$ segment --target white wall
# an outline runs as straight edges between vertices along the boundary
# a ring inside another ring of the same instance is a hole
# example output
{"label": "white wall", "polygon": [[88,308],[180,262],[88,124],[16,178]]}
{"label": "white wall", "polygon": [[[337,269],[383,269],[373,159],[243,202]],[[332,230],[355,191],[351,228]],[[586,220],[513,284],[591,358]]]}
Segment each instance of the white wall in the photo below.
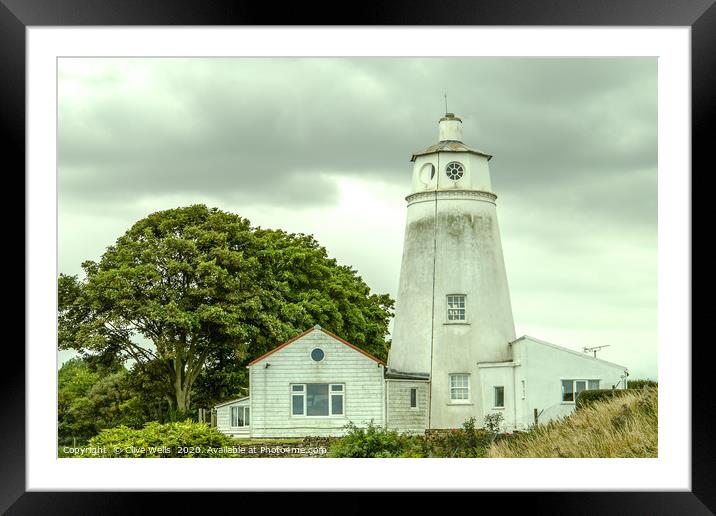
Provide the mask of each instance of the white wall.
{"label": "white wall", "polygon": [[[590,355],[566,349],[528,337],[524,337],[512,344],[515,360],[521,363],[521,367],[517,368],[515,377],[518,390],[521,379],[526,380],[526,399],[517,398],[518,414],[517,422],[520,429],[533,423],[533,409],[537,408],[538,412],[542,411],[539,420],[539,424],[568,415],[574,410],[575,404],[562,402],[561,380],[599,379],[601,389],[609,389],[620,382],[626,367],[598,359]],[[619,388],[625,388],[622,383]]]}
{"label": "white wall", "polygon": [[[216,411],[217,415],[217,429],[223,433],[236,437],[250,437],[250,427],[231,427],[231,407],[238,406],[249,406],[251,401],[247,398],[235,402],[217,407]],[[251,409],[249,412],[249,422],[251,423],[252,418]]]}
{"label": "white wall", "polygon": [[[423,433],[427,427],[428,423],[429,391],[429,383],[425,381],[401,380],[391,379],[386,381],[386,388],[387,424],[388,428],[407,433]],[[415,408],[410,406],[411,396],[410,389],[416,389],[417,403]]]}
{"label": "white wall", "polygon": [[[349,421],[359,426],[366,426],[371,420],[377,425],[384,425],[384,366],[319,330],[314,330],[250,367],[250,395],[252,411],[251,432],[252,437],[291,437],[341,435],[344,427]],[[291,385],[295,383],[344,383],[344,415],[324,417],[318,416],[291,416]],[[325,358],[319,362],[312,361],[310,354],[316,346],[325,352]]]}
{"label": "white wall", "polygon": [[[481,386],[483,416],[488,414],[497,413],[502,414],[503,418],[503,430],[510,430],[515,428],[515,422],[517,418],[516,409],[517,411],[516,403],[520,400],[516,398],[514,385],[514,379],[516,368],[513,362],[498,364],[483,364],[478,367]],[[502,386],[504,389],[504,407],[500,408],[494,406],[494,387]],[[484,419],[478,417],[476,423],[478,427],[484,426]]]}

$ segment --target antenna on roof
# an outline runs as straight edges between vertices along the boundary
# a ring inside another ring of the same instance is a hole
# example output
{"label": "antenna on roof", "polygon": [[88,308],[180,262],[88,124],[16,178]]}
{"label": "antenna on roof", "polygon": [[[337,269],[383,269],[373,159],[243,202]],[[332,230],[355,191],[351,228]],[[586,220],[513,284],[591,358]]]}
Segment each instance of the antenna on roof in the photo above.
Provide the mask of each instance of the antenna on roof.
{"label": "antenna on roof", "polygon": [[445,105],[445,112],[446,116],[448,114],[448,110],[447,95],[448,94],[444,93]]}
{"label": "antenna on roof", "polygon": [[611,346],[609,345],[600,345],[602,346],[590,347],[584,347],[582,352],[586,353],[593,352],[593,356],[596,358],[597,351],[598,351],[603,348]]}

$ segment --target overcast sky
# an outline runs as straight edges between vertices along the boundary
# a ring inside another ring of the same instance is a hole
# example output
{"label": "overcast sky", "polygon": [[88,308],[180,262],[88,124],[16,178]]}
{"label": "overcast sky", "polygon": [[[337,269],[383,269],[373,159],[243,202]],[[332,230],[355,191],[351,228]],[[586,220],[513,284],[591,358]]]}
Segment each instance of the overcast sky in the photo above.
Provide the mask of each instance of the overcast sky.
{"label": "overcast sky", "polygon": [[313,234],[334,258],[356,269],[373,291],[396,296],[411,170],[410,155],[438,141],[437,122],[444,112],[443,92],[447,92],[449,109],[463,119],[464,142],[494,155],[490,165],[517,332],[581,351],[584,346],[610,345],[597,356],[628,366],[633,378],[657,377],[657,59],[456,58],[174,59],[59,59],[59,270],[80,275],[82,260],[95,259],[136,221],[154,211],[199,203],[234,212],[263,227]]}

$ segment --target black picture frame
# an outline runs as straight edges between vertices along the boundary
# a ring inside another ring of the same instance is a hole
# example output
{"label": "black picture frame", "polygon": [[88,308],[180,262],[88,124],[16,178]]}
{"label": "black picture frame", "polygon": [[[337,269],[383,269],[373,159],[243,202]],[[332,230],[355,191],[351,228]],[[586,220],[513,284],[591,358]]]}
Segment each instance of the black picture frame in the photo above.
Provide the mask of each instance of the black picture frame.
{"label": "black picture frame", "polygon": [[[8,177],[13,171],[25,170],[25,30],[28,26],[205,25],[374,25],[619,26],[691,26],[692,120],[692,185],[696,178],[707,175],[707,153],[713,145],[708,134],[716,97],[716,7],[713,0],[562,0],[540,1],[497,0],[486,1],[454,0],[437,2],[413,0],[359,4],[301,4],[294,9],[281,9],[277,4],[224,0],[205,1],[175,0],[0,0],[0,109]],[[697,389],[693,379],[709,377],[711,343],[698,347],[685,342],[677,344],[692,352],[692,490],[688,492],[622,492],[474,493],[480,500],[477,510],[505,498],[529,504],[529,513],[570,514],[711,514],[716,508],[716,451],[710,428],[715,405],[709,389]],[[25,353],[17,346],[6,345],[4,359],[14,366],[6,366],[0,376],[0,390],[5,424],[0,426],[0,509],[10,514],[92,514],[144,512],[136,509],[158,500],[167,513],[175,503],[182,513],[211,511],[196,493],[108,493],[26,492],[25,433]],[[374,510],[375,498],[351,496],[350,511]],[[403,512],[413,504],[423,504],[423,497],[416,495],[402,502]],[[211,500],[226,499],[230,494],[214,494]],[[692,221],[702,220],[692,207]]]}

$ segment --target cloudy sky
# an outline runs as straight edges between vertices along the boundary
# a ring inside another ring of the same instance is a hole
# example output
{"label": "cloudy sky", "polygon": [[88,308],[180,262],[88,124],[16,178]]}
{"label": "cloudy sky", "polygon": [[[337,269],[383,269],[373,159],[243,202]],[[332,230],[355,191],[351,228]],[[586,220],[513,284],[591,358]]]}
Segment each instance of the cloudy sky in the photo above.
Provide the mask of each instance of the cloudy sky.
{"label": "cloudy sky", "polygon": [[463,118],[464,142],[494,155],[490,163],[517,333],[526,334],[574,349],[609,344],[598,356],[629,366],[633,378],[657,378],[657,59],[365,58],[77,59],[59,59],[59,271],[79,275],[83,259],[96,260],[132,223],[154,211],[202,202],[244,216],[255,225],[313,234],[341,263],[353,266],[374,291],[396,296],[411,170],[410,153],[437,142],[437,122],[444,112],[443,92],[448,94],[449,110]]}

